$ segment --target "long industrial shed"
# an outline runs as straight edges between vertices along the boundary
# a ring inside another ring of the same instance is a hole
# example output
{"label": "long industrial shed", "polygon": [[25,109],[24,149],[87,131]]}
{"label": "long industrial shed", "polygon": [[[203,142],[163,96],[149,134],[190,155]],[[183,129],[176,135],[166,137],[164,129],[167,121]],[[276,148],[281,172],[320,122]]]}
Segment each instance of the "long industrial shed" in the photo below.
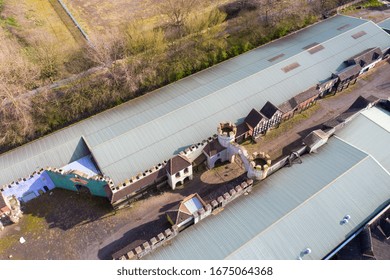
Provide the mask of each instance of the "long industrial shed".
{"label": "long industrial shed", "polygon": [[225,120],[240,122],[253,107],[259,109],[268,101],[278,105],[313,86],[326,80],[334,73],[346,67],[343,62],[354,55],[370,48],[378,47],[386,51],[390,45],[390,36],[373,22],[339,15],[217,65],[119,106],[15,149],[0,156],[0,186],[6,186],[10,182],[26,176],[38,168],[47,166],[60,167],[91,153],[102,175],[110,177],[118,186],[126,179],[170,158],[194,143],[199,142],[214,134],[216,124]]}
{"label": "long industrial shed", "polygon": [[[301,259],[322,259],[329,256],[358,231],[379,212],[390,204],[390,151],[387,146],[390,141],[390,112],[374,107],[364,111],[342,129],[314,154],[307,154],[302,157],[302,164],[296,164],[289,168],[284,168],[259,183],[249,195],[233,202],[217,215],[213,215],[180,233],[169,246],[161,247],[144,258],[147,259]],[[342,222],[348,215],[348,222]]]}

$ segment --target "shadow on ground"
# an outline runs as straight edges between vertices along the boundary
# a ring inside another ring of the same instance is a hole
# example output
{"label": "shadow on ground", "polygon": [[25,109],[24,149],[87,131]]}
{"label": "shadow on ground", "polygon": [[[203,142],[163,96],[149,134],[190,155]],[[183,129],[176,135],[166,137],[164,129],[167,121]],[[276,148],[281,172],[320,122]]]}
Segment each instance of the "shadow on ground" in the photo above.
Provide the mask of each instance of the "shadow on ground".
{"label": "shadow on ground", "polygon": [[98,254],[98,258],[105,260],[119,257],[125,254],[131,250],[149,240],[165,230],[171,227],[171,225],[168,221],[164,212],[164,214],[159,215],[157,219],[134,228],[125,233],[121,238],[111,243],[99,250]]}
{"label": "shadow on ground", "polygon": [[60,189],[55,189],[50,192],[44,194],[25,204],[23,211],[24,213],[39,217],[44,218],[49,228],[59,228],[65,231],[74,227],[77,225],[92,222],[100,219],[104,216],[110,213],[114,214],[112,207],[107,199],[69,191]]}
{"label": "shadow on ground", "polygon": [[[168,221],[166,217],[165,212],[178,205],[181,200],[177,200],[175,201],[160,207],[158,218],[152,221],[142,224],[127,231],[122,237],[100,249],[98,253],[98,259],[107,259],[118,258],[138,246],[151,239],[172,226]],[[191,187],[186,187],[182,189],[178,189],[170,192],[179,193],[184,197],[195,192],[199,194],[206,203],[208,203],[227,192],[243,181],[247,176],[242,175],[230,181],[212,185],[202,182],[197,175],[191,183]]]}

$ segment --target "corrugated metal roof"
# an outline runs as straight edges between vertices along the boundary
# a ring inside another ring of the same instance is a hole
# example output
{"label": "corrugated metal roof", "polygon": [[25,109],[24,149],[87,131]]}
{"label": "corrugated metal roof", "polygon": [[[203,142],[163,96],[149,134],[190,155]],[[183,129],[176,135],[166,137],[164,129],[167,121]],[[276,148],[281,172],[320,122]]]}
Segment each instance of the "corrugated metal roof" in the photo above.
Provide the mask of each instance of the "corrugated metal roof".
{"label": "corrugated metal roof", "polygon": [[[303,156],[303,163],[289,168],[284,168],[258,184],[249,196],[243,197],[229,205],[220,214],[208,218],[180,233],[169,246],[159,249],[145,258],[147,259],[297,259],[305,248],[311,248],[312,253],[303,257],[305,259],[321,259],[367,221],[390,198],[390,189],[388,185],[390,176],[372,157],[337,138],[333,138],[315,154]],[[346,214],[351,216],[350,222],[341,226],[340,222]]]}
{"label": "corrugated metal roof", "polygon": [[371,155],[390,173],[390,156],[389,152],[390,138],[390,113],[383,109],[374,107],[364,111],[351,122],[341,130],[336,133],[337,136],[348,143],[353,145]]}
{"label": "corrugated metal roof", "polygon": [[0,156],[0,187],[22,178],[28,177],[33,172],[40,168],[44,168],[48,166],[58,168],[74,161],[88,155],[89,151],[83,140],[79,138],[75,138],[68,141],[62,141],[57,138],[58,134],[56,134],[43,138],[6,153]]}
{"label": "corrugated metal roof", "polygon": [[387,19],[377,24],[382,28],[388,30],[390,33],[390,18]]}
{"label": "corrugated metal roof", "polygon": [[376,123],[376,124],[390,133],[390,115],[389,111],[382,109],[379,107],[373,107],[372,109],[366,110],[361,113],[363,115],[372,121]]}
{"label": "corrugated metal roof", "polygon": [[[383,48],[390,44],[390,37],[373,23],[344,17],[336,17],[326,22],[321,23],[284,39],[267,45],[193,76],[197,82],[202,81],[197,87],[186,88],[186,84],[190,77],[155,92],[161,95],[171,94],[173,89],[178,96],[160,103],[154,107],[142,107],[142,121],[139,115],[134,115],[106,129],[102,136],[101,131],[87,136],[92,151],[98,162],[103,162],[101,168],[108,175],[117,180],[146,169],[157,160],[161,161],[167,159],[188,145],[206,138],[215,132],[216,124],[223,120],[235,121],[241,118],[255,106],[260,108],[268,101],[279,104],[331,75],[346,58],[370,47],[378,45]],[[313,42],[320,42],[325,49],[313,55],[304,51],[303,47]],[[302,66],[284,74],[280,69],[297,61]],[[280,62],[269,63],[269,58],[282,53],[286,54]],[[336,27],[351,20],[351,26],[342,33]],[[363,30],[367,35],[354,40],[350,35]],[[179,92],[174,85],[178,85]],[[144,106],[148,105],[147,99]]]}
{"label": "corrugated metal roof", "polygon": [[[390,44],[390,36],[372,22],[344,16],[336,16],[298,32],[205,70],[115,108],[102,113],[1,156],[0,161],[6,168],[0,168],[0,185],[19,177],[27,175],[38,166],[63,166],[73,156],[84,156],[86,149],[78,155],[72,152],[83,134],[103,174],[109,176],[118,184],[137,173],[145,170],[158,163],[168,159],[186,147],[207,138],[215,133],[217,124],[224,120],[236,121],[244,117],[253,107],[260,108],[268,101],[278,105],[319,82],[330,77],[331,73],[340,68],[342,62],[354,54],[371,47],[387,48]],[[313,54],[309,53],[302,48],[314,42],[321,44],[325,49]],[[295,62],[300,63],[300,67],[286,73],[280,69]],[[350,35],[363,31],[368,34],[354,40]],[[283,53],[284,56],[273,61],[268,60]],[[337,29],[346,25],[341,31]],[[15,168],[8,168],[11,164]]]}

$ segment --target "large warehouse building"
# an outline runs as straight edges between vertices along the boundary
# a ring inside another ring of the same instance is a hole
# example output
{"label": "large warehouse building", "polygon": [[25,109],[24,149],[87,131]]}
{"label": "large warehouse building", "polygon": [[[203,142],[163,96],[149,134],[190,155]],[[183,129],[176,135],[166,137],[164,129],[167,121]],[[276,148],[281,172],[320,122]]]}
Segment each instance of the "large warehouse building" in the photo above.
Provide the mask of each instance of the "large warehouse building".
{"label": "large warehouse building", "polygon": [[[114,193],[128,179],[148,171],[156,173],[159,166],[164,166],[168,160],[186,148],[205,139],[214,134],[216,124],[222,121],[230,120],[239,124],[252,108],[261,108],[268,102],[278,105],[309,89],[330,79],[334,74],[348,67],[344,62],[359,53],[375,48],[385,52],[390,47],[390,35],[370,21],[344,16],[336,16],[210,68],[95,116],[25,145],[0,156],[0,184],[4,189],[17,188],[20,182],[26,182],[28,175],[32,179],[41,168],[50,167],[49,174],[50,179],[65,184],[63,180],[56,175],[60,174],[69,176],[64,180],[71,180],[74,184],[66,188],[77,190],[86,185],[92,186],[94,192],[102,196],[106,195],[112,204],[122,198]],[[89,160],[86,172],[74,169],[65,171],[61,168],[84,158]],[[48,187],[46,180],[34,180],[36,188],[33,192],[38,195],[39,188],[45,192]],[[25,194],[31,196],[31,191],[27,185]],[[91,175],[87,174],[90,169],[97,171]]]}

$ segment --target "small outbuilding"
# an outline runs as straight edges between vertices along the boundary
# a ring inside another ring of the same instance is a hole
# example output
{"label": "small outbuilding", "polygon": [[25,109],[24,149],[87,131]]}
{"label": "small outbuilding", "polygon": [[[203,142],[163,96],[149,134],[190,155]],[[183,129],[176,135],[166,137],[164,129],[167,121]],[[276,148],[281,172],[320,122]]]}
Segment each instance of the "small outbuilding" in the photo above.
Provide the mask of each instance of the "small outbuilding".
{"label": "small outbuilding", "polygon": [[250,135],[255,139],[257,138],[267,130],[267,126],[268,120],[265,116],[255,109],[252,109],[245,119],[245,123],[248,125],[249,129],[249,135]]}
{"label": "small outbuilding", "polygon": [[203,151],[206,157],[207,165],[210,169],[214,168],[215,164],[224,162],[228,160],[227,149],[221,145],[218,139],[214,139],[208,143],[205,147]]}
{"label": "small outbuilding", "polygon": [[304,138],[303,142],[307,145],[307,149],[309,153],[312,153],[317,151],[317,149],[326,143],[329,137],[330,133],[329,134],[320,129],[313,131]]}
{"label": "small outbuilding", "polygon": [[173,225],[177,225],[180,231],[187,227],[199,221],[195,216],[194,218],[194,213],[196,213],[203,208],[204,209],[206,205],[200,196],[196,192],[195,194],[190,195],[185,198],[176,206],[170,210],[167,211],[166,214],[168,221]]}
{"label": "small outbuilding", "polygon": [[183,185],[185,181],[194,179],[193,178],[193,171],[191,162],[184,156],[180,155],[177,155],[167,161],[166,169],[168,177],[168,184],[172,187],[173,191],[177,186],[182,185]]}
{"label": "small outbuilding", "polygon": [[277,127],[280,123],[282,119],[282,116],[283,114],[281,110],[273,104],[271,102],[267,101],[266,103],[260,111],[260,113],[268,119],[267,124],[267,129],[274,128],[272,127]]}

